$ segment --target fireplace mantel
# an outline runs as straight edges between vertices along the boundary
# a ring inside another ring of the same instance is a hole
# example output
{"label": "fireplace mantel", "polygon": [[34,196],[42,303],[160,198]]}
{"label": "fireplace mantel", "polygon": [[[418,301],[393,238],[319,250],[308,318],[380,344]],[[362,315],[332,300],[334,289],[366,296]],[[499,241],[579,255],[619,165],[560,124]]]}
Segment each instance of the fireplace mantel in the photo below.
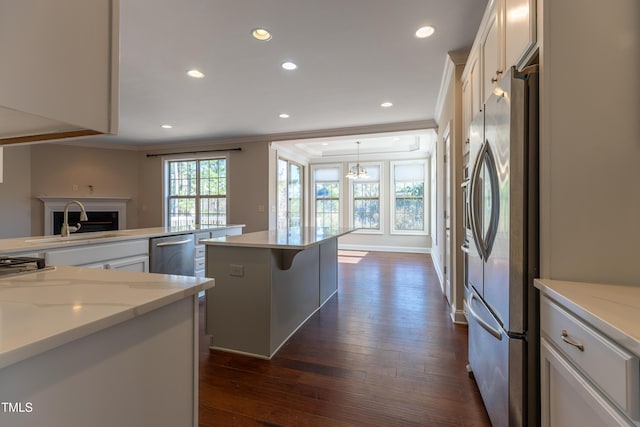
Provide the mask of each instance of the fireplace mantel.
{"label": "fireplace mantel", "polygon": [[[118,223],[118,229],[126,229],[126,204],[132,197],[84,197],[62,196],[41,196],[37,198],[44,203],[44,235],[51,235],[53,231],[53,212],[62,211],[67,202],[73,200],[78,200],[84,205],[87,212],[96,211],[117,211],[119,220]],[[71,205],[70,210],[75,211],[79,210],[76,205]]]}

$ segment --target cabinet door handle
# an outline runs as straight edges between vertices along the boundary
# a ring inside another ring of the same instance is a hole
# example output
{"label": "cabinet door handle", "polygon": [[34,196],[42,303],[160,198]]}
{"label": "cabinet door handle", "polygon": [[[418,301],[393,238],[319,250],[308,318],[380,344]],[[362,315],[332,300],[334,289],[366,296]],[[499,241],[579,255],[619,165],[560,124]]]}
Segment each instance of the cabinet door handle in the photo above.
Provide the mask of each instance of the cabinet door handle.
{"label": "cabinet door handle", "polygon": [[566,330],[562,330],[561,337],[564,342],[577,348],[581,351],[584,352],[584,345],[576,342],[570,339],[568,334]]}

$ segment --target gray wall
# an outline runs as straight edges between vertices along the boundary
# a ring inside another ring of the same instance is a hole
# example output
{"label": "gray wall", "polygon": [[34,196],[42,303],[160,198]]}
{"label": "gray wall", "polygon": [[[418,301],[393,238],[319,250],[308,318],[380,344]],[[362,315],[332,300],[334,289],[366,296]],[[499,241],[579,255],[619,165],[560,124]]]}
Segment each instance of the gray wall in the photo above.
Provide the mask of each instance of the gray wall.
{"label": "gray wall", "polygon": [[[256,231],[267,230],[269,226],[269,163],[269,144],[265,142],[254,142],[250,143],[215,144],[208,148],[216,150],[223,150],[240,147],[242,151],[231,151],[218,153],[230,155],[228,168],[229,176],[228,199],[229,207],[228,220],[229,224],[245,224],[244,233]],[[138,156],[138,165],[140,172],[140,198],[139,223],[141,227],[161,226],[163,209],[163,157],[146,157],[146,152],[140,152]],[[194,147],[187,144],[171,149],[148,151],[155,154],[170,153],[176,151],[204,151],[208,147],[201,145]],[[263,212],[258,211],[258,205],[266,206]]]}
{"label": "gray wall", "polygon": [[6,146],[3,151],[4,155],[3,164],[3,181],[0,185],[0,238],[22,237],[31,235],[31,206],[30,193],[31,181],[31,169],[30,160],[31,146]]}
{"label": "gray wall", "polygon": [[[612,2],[584,2],[580,0],[567,0],[562,2],[544,1],[544,19],[541,58],[541,198],[541,277],[555,279],[640,285],[640,273],[637,266],[640,253],[640,123],[640,82],[637,77],[640,66],[640,3],[636,0],[616,0]],[[599,31],[594,32],[590,22],[598,21]]]}
{"label": "gray wall", "polygon": [[[11,218],[10,222],[0,221],[0,238],[16,237],[43,234],[43,202],[37,198],[41,196],[77,198],[84,197],[128,197],[127,210],[127,228],[162,226],[163,213],[163,157],[146,157],[147,152],[159,154],[163,151],[140,151],[91,147],[79,144],[71,145],[45,143],[36,145],[5,148],[5,183],[0,185],[1,218]],[[269,229],[270,221],[275,225],[275,153],[268,142],[247,143],[221,144],[210,145],[210,149],[221,150],[239,147],[242,151],[228,151],[229,159],[229,223],[246,224],[245,232]],[[390,217],[385,218],[387,235],[354,235],[343,238],[340,242],[349,245],[367,247],[407,247],[419,251],[428,251],[431,244],[431,236],[393,236],[388,234]],[[178,147],[180,151],[195,151],[206,150],[207,146],[190,146],[186,144]],[[163,152],[168,153],[178,150],[174,147]],[[262,204],[264,211],[259,211]],[[388,164],[385,173],[389,171]]]}
{"label": "gray wall", "polygon": [[[435,162],[436,168],[436,224],[437,242],[433,243],[432,256],[438,274],[442,281],[447,252],[449,260],[450,302],[451,310],[456,321],[463,321],[464,295],[464,258],[460,248],[464,240],[464,234],[462,222],[462,196],[461,191],[463,158],[462,153],[462,93],[461,78],[464,67],[464,63],[455,64],[451,57],[447,57],[448,66],[444,71],[449,73],[448,86],[445,88],[441,113],[437,120],[439,126],[438,131],[437,150]],[[444,215],[445,208],[450,212],[450,243],[445,252]],[[444,185],[447,174],[450,178],[450,204],[445,206],[445,189]],[[447,131],[449,136],[449,170],[445,170],[445,139]],[[461,54],[456,54],[452,57],[460,59]]]}
{"label": "gray wall", "polygon": [[[44,196],[57,196],[73,198],[84,197],[131,197],[127,204],[127,228],[138,228],[138,190],[139,186],[138,161],[138,153],[134,151],[85,147],[77,145],[68,145],[46,143],[31,146],[31,230],[31,235],[42,235],[44,231],[44,204],[37,197]],[[92,191],[89,186],[94,186]],[[73,189],[77,184],[77,190]]]}

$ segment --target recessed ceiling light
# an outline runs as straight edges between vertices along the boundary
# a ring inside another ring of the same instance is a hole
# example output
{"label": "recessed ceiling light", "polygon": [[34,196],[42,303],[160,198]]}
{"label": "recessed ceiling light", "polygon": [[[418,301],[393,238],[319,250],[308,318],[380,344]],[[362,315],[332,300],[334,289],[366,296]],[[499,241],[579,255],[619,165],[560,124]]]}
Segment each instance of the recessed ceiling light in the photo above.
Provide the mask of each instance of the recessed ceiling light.
{"label": "recessed ceiling light", "polygon": [[325,142],[320,144],[323,146],[327,146],[330,144],[326,142]]}
{"label": "recessed ceiling light", "polygon": [[419,38],[426,38],[432,35],[435,31],[434,27],[430,26],[423,26],[416,31],[415,35]]}
{"label": "recessed ceiling light", "polygon": [[288,70],[294,70],[298,67],[297,66],[295,63],[288,61],[287,62],[283,62],[281,66],[282,66],[283,69]]}
{"label": "recessed ceiling light", "polygon": [[188,71],[187,70],[187,75],[194,78],[203,78],[205,75],[200,71],[196,69],[192,69]]}
{"label": "recessed ceiling light", "polygon": [[269,41],[272,37],[269,31],[263,28],[256,28],[252,30],[252,36],[256,39],[262,41]]}
{"label": "recessed ceiling light", "polygon": [[387,108],[392,106],[393,104],[390,102],[383,102],[381,105],[380,103],[381,107]]}
{"label": "recessed ceiling light", "polygon": [[173,126],[169,124],[164,124],[160,126],[164,129],[169,129],[173,128]]}
{"label": "recessed ceiling light", "polygon": [[283,113],[279,114],[279,117],[282,118],[289,118],[290,116],[290,115],[286,113]]}

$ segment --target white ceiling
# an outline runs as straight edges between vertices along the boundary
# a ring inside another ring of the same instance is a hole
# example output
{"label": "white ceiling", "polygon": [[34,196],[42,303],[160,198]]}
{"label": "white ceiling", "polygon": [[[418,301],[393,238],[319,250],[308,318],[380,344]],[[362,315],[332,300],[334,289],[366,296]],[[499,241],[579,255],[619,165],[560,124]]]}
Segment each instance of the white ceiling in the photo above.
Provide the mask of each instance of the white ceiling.
{"label": "white ceiling", "polygon": [[[487,1],[480,0],[127,0],[120,2],[120,99],[119,136],[97,137],[98,142],[146,146],[180,142],[217,141],[286,134],[294,136],[316,131],[355,128],[365,131],[370,125],[415,129],[432,122],[447,52],[468,49],[472,43]],[[265,27],[274,35],[269,42],[259,42],[251,37],[251,29]],[[433,25],[437,31],[429,39],[418,39],[413,33],[422,25]],[[185,72],[196,67],[206,75],[203,79],[189,78]],[[279,65],[288,59],[299,65],[296,71],[285,71]],[[323,145],[314,145],[307,151],[322,150]],[[379,105],[386,101],[394,103],[389,109]],[[407,144],[415,143],[415,135],[409,135]],[[289,119],[278,118],[280,113],[290,113]],[[172,124],[172,129],[162,129],[161,124]],[[356,147],[353,143],[342,142],[342,146]]]}

